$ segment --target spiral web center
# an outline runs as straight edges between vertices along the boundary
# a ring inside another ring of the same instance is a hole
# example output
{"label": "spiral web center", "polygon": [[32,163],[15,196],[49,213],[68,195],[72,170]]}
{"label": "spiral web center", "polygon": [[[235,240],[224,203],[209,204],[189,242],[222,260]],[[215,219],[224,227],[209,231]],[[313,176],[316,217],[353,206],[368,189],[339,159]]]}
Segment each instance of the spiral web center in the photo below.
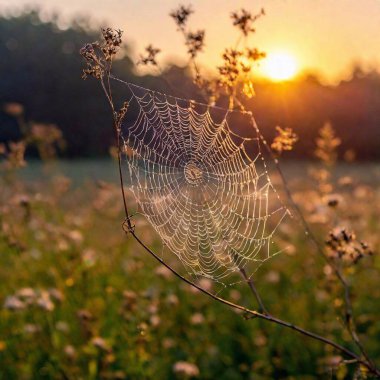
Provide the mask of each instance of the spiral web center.
{"label": "spiral web center", "polygon": [[194,163],[190,162],[185,166],[184,171],[184,175],[187,182],[191,185],[195,186],[201,184],[203,181],[203,172],[201,168]]}
{"label": "spiral web center", "polygon": [[[131,183],[130,187],[141,210],[171,253],[176,255],[190,274],[200,275],[220,281],[228,275],[244,268],[251,273],[262,263],[278,252],[273,247],[273,236],[288,211],[282,204],[271,181],[261,149],[260,135],[251,115],[210,107],[182,99],[174,98],[126,83],[132,94],[130,105],[131,114],[123,124],[121,134],[126,150],[134,153],[126,155],[126,162]],[[233,129],[235,125],[250,130],[250,137],[241,136]]]}

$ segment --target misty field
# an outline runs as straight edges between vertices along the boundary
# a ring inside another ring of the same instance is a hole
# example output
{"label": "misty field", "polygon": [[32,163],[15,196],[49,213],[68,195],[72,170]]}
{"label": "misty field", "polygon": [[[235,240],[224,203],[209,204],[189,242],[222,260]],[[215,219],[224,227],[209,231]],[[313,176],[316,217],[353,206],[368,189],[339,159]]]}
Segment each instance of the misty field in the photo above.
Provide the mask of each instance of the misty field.
{"label": "misty field", "polygon": [[[283,379],[350,378],[357,370],[355,363],[343,362],[342,357],[327,346],[260,319],[246,319],[245,315],[213,301],[179,280],[168,270],[156,262],[123,233],[121,225],[124,218],[115,162],[111,160],[57,162],[44,165],[35,162],[18,172],[11,172],[1,178],[0,251],[0,379]],[[377,360],[380,356],[380,294],[379,279],[380,261],[376,254],[380,247],[380,166],[376,164],[340,164],[333,169],[333,181],[339,191],[338,204],[318,197],[312,169],[318,164],[294,162],[284,163],[284,170],[295,199],[299,203],[318,238],[323,242],[327,235],[326,223],[335,213],[370,244],[375,254],[343,269],[351,285],[358,333],[371,357]],[[302,228],[294,219],[282,225],[280,246],[285,251],[264,264],[256,273],[255,281],[267,308],[275,315],[356,349],[348,334],[342,327],[343,295],[329,268],[316,254]],[[224,297],[240,304],[254,307],[252,296],[243,283],[224,289]],[[135,216],[136,230],[151,247],[159,248],[159,243],[144,217]],[[203,278],[201,286],[211,291],[216,284]],[[128,193],[128,201],[132,203],[132,196]]]}

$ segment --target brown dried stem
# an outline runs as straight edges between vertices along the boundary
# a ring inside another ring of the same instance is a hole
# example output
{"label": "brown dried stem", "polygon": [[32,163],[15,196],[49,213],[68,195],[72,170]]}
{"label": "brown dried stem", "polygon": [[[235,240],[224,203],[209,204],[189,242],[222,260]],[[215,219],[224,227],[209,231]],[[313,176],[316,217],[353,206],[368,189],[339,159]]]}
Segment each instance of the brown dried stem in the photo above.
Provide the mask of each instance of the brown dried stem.
{"label": "brown dried stem", "polygon": [[[122,153],[121,144],[121,124],[126,111],[127,104],[124,105],[124,112],[121,114],[122,109],[119,113],[115,112],[110,83],[110,72],[112,64],[112,53],[111,57],[107,56],[105,65],[101,67],[103,75],[95,77],[101,81],[102,88],[107,98],[113,113],[113,124],[118,147],[118,158],[119,176],[125,214],[126,218],[123,224],[123,228],[126,233],[130,233],[140,246],[175,275],[184,282],[217,301],[230,307],[244,312],[247,319],[258,318],[280,325],[328,345],[336,349],[349,358],[367,368],[370,373],[380,377],[380,371],[370,359],[362,346],[358,337],[356,331],[352,316],[352,306],[348,284],[335,264],[328,258],[316,239],[297,204],[295,202],[289,189],[285,178],[278,161],[265,140],[260,133],[260,136],[266,148],[276,164],[277,169],[284,184],[285,190],[292,205],[299,215],[305,231],[313,242],[318,252],[334,270],[345,291],[346,319],[346,324],[354,341],[359,348],[364,359],[354,352],[339,344],[329,339],[268,314],[261,299],[252,279],[247,276],[244,269],[239,269],[255,297],[262,312],[255,311],[229,301],[213,294],[183,276],[162,259],[154,252],[136,235],[127,206],[124,185],[121,163],[121,157]],[[240,101],[237,99],[239,105],[244,108]],[[252,117],[255,128],[259,131]],[[104,76],[106,79],[106,85],[104,81]]]}

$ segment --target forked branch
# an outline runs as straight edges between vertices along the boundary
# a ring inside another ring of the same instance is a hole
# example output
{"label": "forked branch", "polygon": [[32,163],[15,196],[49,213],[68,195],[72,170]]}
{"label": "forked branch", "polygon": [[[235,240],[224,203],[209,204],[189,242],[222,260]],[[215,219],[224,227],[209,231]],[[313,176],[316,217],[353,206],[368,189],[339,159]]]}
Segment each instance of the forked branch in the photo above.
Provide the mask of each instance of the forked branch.
{"label": "forked branch", "polygon": [[[253,282],[246,274],[243,268],[240,271],[255,297],[258,303],[260,311],[251,310],[241,305],[236,304],[209,292],[190,280],[183,276],[162,259],[153,251],[137,236],[129,213],[125,195],[121,162],[122,156],[122,152],[121,125],[128,106],[126,102],[120,110],[116,113],[113,101],[110,83],[110,74],[112,63],[112,59],[120,45],[121,41],[121,32],[104,29],[103,34],[106,41],[104,45],[88,44],[81,52],[86,61],[88,66],[83,74],[93,76],[100,80],[103,89],[112,110],[113,118],[113,124],[118,150],[118,158],[119,176],[124,209],[126,217],[123,227],[125,232],[132,235],[139,245],[176,276],[184,282],[203,293],[207,295],[214,300],[230,307],[244,312],[247,319],[255,318],[259,318],[295,331],[300,334],[321,342],[334,348],[339,351],[348,358],[350,362],[354,362],[360,364],[367,369],[372,374],[380,377],[380,371],[370,359],[364,350],[358,338],[353,324],[348,326],[352,328],[350,331],[353,339],[360,349],[361,353],[363,357],[341,345],[329,339],[271,315],[267,312],[261,299]],[[307,223],[298,207],[295,203],[287,186],[285,186],[287,193],[294,206],[299,213],[305,229],[308,232],[318,251],[331,266],[330,260],[325,255],[311,231]],[[338,269],[332,265],[345,290],[347,315],[351,321],[352,311],[348,285]],[[281,177],[286,185],[286,181],[275,157],[275,162],[278,167]],[[98,56],[95,51],[98,47],[104,56]],[[271,150],[264,140],[264,144],[271,154]]]}

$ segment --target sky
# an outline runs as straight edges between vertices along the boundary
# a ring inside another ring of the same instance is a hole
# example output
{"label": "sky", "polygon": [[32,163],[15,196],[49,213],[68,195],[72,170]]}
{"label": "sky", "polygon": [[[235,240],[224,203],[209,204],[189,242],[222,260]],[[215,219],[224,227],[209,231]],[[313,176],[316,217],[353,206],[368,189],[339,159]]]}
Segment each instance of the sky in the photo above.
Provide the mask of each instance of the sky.
{"label": "sky", "polygon": [[230,13],[241,8],[257,12],[263,7],[267,15],[256,23],[257,32],[249,39],[249,45],[265,51],[270,55],[277,52],[283,52],[292,57],[300,70],[319,73],[324,81],[333,83],[348,76],[355,63],[360,63],[367,69],[380,67],[380,0],[234,0],[192,0],[188,1],[170,0],[36,0],[32,2],[25,0],[0,0],[0,10],[23,6],[27,4],[39,5],[47,13],[55,9],[66,20],[76,14],[85,15],[101,25],[124,29],[126,42],[131,46],[134,59],[150,43],[162,49],[161,60],[162,64],[169,61],[185,62],[186,52],[183,41],[168,13],[180,4],[191,4],[195,12],[191,17],[189,25],[193,30],[206,29],[206,49],[199,57],[199,63],[208,70],[220,63],[220,55],[225,47],[234,47],[238,38],[238,33],[231,24]]}

